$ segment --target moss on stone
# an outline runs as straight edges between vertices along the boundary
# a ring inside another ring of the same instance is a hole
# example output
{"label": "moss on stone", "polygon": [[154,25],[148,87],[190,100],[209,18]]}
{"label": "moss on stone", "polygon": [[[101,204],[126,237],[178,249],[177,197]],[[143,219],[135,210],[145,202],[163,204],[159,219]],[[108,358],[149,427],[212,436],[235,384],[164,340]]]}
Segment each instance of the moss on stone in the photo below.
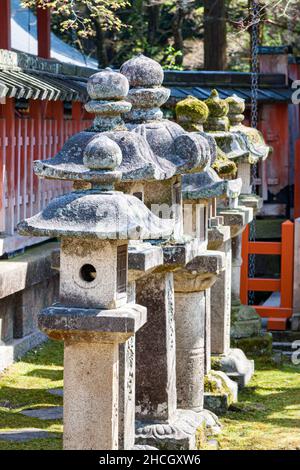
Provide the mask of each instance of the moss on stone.
{"label": "moss on stone", "polygon": [[192,96],[188,96],[187,98],[177,103],[175,108],[176,116],[176,120],[187,130],[192,131],[199,130],[198,125],[203,123],[208,117],[209,111],[207,105],[202,101]]}
{"label": "moss on stone", "polygon": [[233,397],[232,392],[228,386],[227,385],[225,380],[224,379],[219,372],[215,370],[211,370],[204,378],[204,392],[207,393],[218,395],[227,395],[228,402],[229,406],[234,401]]}
{"label": "moss on stone", "polygon": [[207,439],[206,432],[206,428],[205,421],[204,421],[201,426],[198,427],[196,432],[195,441],[196,446],[195,446],[197,450],[203,449],[205,447]]}
{"label": "moss on stone", "polygon": [[229,107],[229,113],[232,114],[243,114],[245,110],[245,101],[241,98],[235,95],[233,95],[225,99]]}
{"label": "moss on stone", "polygon": [[217,156],[213,164],[212,163],[212,167],[217,173],[221,178],[226,178],[235,176],[237,172],[237,167],[233,160],[228,159],[225,153],[218,147],[217,148]]}
{"label": "moss on stone", "polygon": [[263,335],[250,337],[248,338],[232,339],[231,343],[232,347],[242,349],[246,356],[266,356],[270,357],[272,354],[272,335],[268,333]]}
{"label": "moss on stone", "polygon": [[216,356],[212,356],[211,359],[211,369],[214,370],[220,370],[221,368],[221,360],[220,358]]}
{"label": "moss on stone", "polygon": [[209,114],[210,118],[215,117],[223,117],[227,115],[229,108],[228,103],[224,100],[220,98],[218,93],[217,90],[213,89],[211,93],[209,98],[204,101],[206,104],[209,110]]}

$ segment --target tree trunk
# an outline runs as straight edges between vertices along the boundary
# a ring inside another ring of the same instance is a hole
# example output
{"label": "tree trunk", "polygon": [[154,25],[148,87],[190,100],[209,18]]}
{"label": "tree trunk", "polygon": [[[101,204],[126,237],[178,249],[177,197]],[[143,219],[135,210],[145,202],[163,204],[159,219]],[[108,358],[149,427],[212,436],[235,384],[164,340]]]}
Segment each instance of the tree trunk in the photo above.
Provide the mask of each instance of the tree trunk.
{"label": "tree trunk", "polygon": [[176,9],[176,10],[172,24],[173,35],[174,39],[174,47],[176,51],[181,51],[182,55],[180,55],[176,56],[176,65],[182,65],[183,60],[183,45],[184,47],[182,32],[182,28],[184,17],[184,11],[179,5]]}
{"label": "tree trunk", "polygon": [[98,63],[98,67],[100,68],[104,68],[108,66],[109,64],[105,41],[105,34],[101,26],[97,20],[94,21],[96,36],[97,57]]}
{"label": "tree trunk", "polygon": [[226,40],[226,13],[225,0],[204,0],[204,66],[205,70],[224,70],[226,67],[226,51],[227,47]]}
{"label": "tree trunk", "polygon": [[157,5],[150,5],[148,8],[148,28],[147,37],[149,45],[154,45],[157,41],[157,33],[159,25],[161,7],[158,3]]}

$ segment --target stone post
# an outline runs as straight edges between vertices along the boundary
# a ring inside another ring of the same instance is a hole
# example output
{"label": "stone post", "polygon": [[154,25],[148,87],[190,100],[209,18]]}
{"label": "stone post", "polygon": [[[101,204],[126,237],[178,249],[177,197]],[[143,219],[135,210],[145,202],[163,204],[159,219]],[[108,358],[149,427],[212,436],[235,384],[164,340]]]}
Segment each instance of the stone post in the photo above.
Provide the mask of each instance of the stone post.
{"label": "stone post", "polygon": [[210,323],[209,319],[210,311],[208,307],[207,294],[223,269],[223,258],[221,253],[207,251],[197,257],[183,269],[174,273],[175,281],[175,311],[176,345],[177,400],[179,408],[192,410],[198,412],[203,411],[204,391],[204,375],[209,367],[206,352],[210,350]]}

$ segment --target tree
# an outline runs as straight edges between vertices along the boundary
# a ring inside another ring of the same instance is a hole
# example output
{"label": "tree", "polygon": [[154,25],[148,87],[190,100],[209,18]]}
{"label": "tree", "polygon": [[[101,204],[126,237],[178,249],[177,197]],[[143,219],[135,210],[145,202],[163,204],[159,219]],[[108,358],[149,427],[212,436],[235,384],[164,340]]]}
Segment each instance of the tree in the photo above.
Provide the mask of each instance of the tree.
{"label": "tree", "polygon": [[76,32],[78,38],[85,39],[91,37],[96,37],[96,43],[97,55],[99,66],[104,67],[108,65],[108,61],[104,33],[106,31],[120,31],[125,25],[118,15],[119,10],[129,5],[129,0],[21,0],[21,6],[33,9],[38,8],[50,8],[53,15],[59,16],[59,27],[61,32],[71,31]]}
{"label": "tree", "polygon": [[226,9],[225,0],[204,0],[204,66],[205,70],[223,70],[226,68],[227,60],[226,50],[227,50],[226,19]]}

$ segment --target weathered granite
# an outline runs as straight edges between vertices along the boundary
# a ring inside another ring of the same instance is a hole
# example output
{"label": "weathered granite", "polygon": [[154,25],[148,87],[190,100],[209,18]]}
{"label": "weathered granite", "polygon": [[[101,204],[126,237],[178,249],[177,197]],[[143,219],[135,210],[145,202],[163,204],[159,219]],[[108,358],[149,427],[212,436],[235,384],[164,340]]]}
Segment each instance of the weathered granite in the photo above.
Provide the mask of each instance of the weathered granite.
{"label": "weathered granite", "polygon": [[251,379],[253,375],[254,371],[254,360],[249,360],[241,349],[230,349],[228,353],[224,356],[221,355],[212,357],[212,368],[217,370],[221,370],[226,373],[227,376],[238,384],[239,388],[245,387]]}
{"label": "weathered granite", "polygon": [[212,168],[207,168],[204,172],[191,175],[185,175],[183,178],[183,199],[188,200],[199,201],[222,197],[233,199],[238,197],[240,193],[242,185],[242,181],[240,179],[226,180],[220,178]]}
{"label": "weathered granite", "polygon": [[224,268],[224,259],[221,253],[205,251],[195,258],[182,269],[174,273],[175,305],[176,356],[177,401],[180,409],[186,409],[196,411],[203,411],[203,379],[205,371],[205,363],[206,359],[205,352],[207,345],[205,344],[207,331],[206,330],[206,319],[207,311],[205,291],[211,287],[215,281],[218,275]]}

